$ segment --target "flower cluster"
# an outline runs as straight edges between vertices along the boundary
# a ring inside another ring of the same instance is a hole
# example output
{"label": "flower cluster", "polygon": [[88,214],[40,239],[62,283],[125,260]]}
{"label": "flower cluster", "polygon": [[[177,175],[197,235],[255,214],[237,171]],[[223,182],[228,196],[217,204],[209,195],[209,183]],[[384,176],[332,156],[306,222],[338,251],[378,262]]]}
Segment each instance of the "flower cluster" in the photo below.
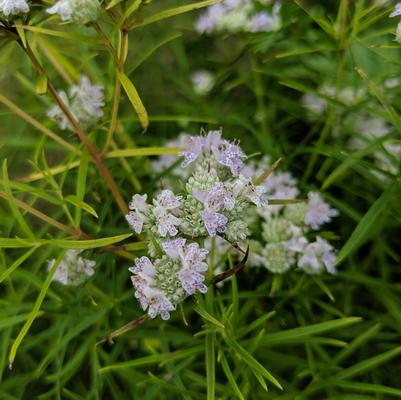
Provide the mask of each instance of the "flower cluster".
{"label": "flower cluster", "polygon": [[147,311],[149,316],[154,319],[158,314],[165,320],[170,318],[169,313],[176,309],[176,305],[183,301],[186,297],[192,295],[197,291],[204,293],[207,291],[207,287],[204,283],[205,277],[204,272],[208,269],[208,265],[204,261],[208,251],[202,248],[196,243],[187,244],[186,239],[178,238],[177,239],[165,241],[162,245],[163,254],[159,256],[155,256],[153,262],[147,257],[143,256],[135,260],[135,266],[128,269],[134,274],[131,278],[135,291],[135,296],[139,301],[143,309]]}
{"label": "flower cluster", "polygon": [[199,33],[228,32],[232,33],[244,31],[251,32],[267,32],[280,30],[281,25],[281,19],[280,12],[281,4],[277,0],[268,12],[265,4],[262,10],[258,10],[256,3],[252,0],[223,0],[222,2],[208,7],[200,16],[196,23],[196,28]]}
{"label": "flower cluster", "polygon": [[[48,14],[57,14],[63,22],[72,22],[80,24],[84,24],[96,21],[100,12],[101,6],[99,0],[59,0],[51,7],[46,9]],[[30,9],[29,2],[26,0],[0,0],[0,21],[3,17],[7,20],[29,13]]]}
{"label": "flower cluster", "polygon": [[[398,2],[395,6],[394,10],[392,12],[389,16],[389,17],[393,17],[400,16],[401,14],[401,2]],[[399,43],[401,43],[401,22],[399,22],[396,29],[396,38],[395,40]]]}
{"label": "flower cluster", "polygon": [[3,15],[6,20],[19,15],[28,13],[30,9],[29,4],[26,0],[0,0],[0,20]]}
{"label": "flower cluster", "polygon": [[[326,270],[331,273],[335,272],[334,265],[336,257],[334,249],[326,240],[315,234],[318,229],[338,214],[337,210],[330,207],[317,192],[309,192],[307,202],[298,204],[289,204],[273,205],[256,209],[260,217],[254,225],[251,246],[250,264],[267,268],[270,272],[282,274],[296,266],[307,273],[312,274],[320,273]],[[286,200],[295,199],[299,192],[296,181],[288,172],[275,171],[265,179],[262,185],[265,187],[268,198]],[[265,168],[269,165],[266,160],[253,170],[254,176],[258,176],[260,168]],[[250,174],[253,169],[248,166]],[[261,237],[258,236],[261,230]]]}
{"label": "flower cluster", "polygon": [[[68,108],[72,114],[84,129],[89,128],[96,124],[103,115],[102,107],[104,106],[104,100],[103,87],[98,85],[92,85],[88,77],[85,76],[81,76],[79,84],[71,86],[67,94],[64,90],[57,93]],[[48,116],[56,121],[61,129],[65,130],[66,129],[73,130],[67,118],[58,105],[56,105],[49,109],[47,113]]]}
{"label": "flower cluster", "polygon": [[209,93],[213,87],[214,85],[214,78],[211,72],[204,70],[197,70],[192,73],[190,77],[193,88],[196,94],[203,96]]}
{"label": "flower cluster", "polygon": [[[59,264],[53,276],[53,281],[56,281],[63,285],[77,286],[85,282],[88,278],[94,274],[94,267],[96,262],[92,260],[86,259],[80,256],[81,250],[73,249],[68,250]],[[52,269],[55,263],[55,259],[51,259],[48,263],[48,270]]]}
{"label": "flower cluster", "polygon": [[[198,290],[203,293],[207,289],[203,282],[207,265],[203,262],[208,250],[200,247],[195,241],[207,242],[212,238],[219,237],[231,243],[235,244],[246,239],[250,232],[244,216],[250,209],[266,207],[267,203],[264,186],[255,186],[250,178],[245,177],[242,173],[246,156],[238,144],[222,139],[220,131],[210,131],[207,135],[197,136],[183,136],[179,139],[183,149],[179,156],[183,157],[180,169],[185,169],[189,171],[182,179],[183,186],[180,193],[176,195],[171,189],[164,189],[148,203],[146,194],[142,195],[136,194],[129,205],[130,211],[126,217],[128,223],[137,234],[145,232],[150,236],[149,252],[154,261],[146,260],[146,273],[135,268],[130,270],[135,274],[133,278],[136,295],[140,300],[142,306],[153,317],[159,314],[164,318],[168,318],[168,312],[187,296]],[[191,238],[191,243],[187,243],[184,238]],[[143,263],[145,259],[141,258],[137,263]],[[169,271],[164,278],[164,271]]]}
{"label": "flower cluster", "polygon": [[84,24],[90,22],[96,21],[98,17],[100,10],[100,4],[99,0],[58,0],[53,6],[47,9],[48,14],[58,14],[62,21],[70,22],[74,22],[80,24]]}

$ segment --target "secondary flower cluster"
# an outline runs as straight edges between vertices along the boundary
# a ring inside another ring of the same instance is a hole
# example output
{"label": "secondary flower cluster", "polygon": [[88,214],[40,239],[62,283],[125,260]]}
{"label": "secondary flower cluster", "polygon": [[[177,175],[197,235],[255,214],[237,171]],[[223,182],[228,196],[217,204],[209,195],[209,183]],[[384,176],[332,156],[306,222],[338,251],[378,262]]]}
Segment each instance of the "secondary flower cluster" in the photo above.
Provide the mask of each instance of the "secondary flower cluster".
{"label": "secondary flower cluster", "polygon": [[[53,281],[56,281],[63,285],[77,286],[85,282],[88,278],[94,274],[94,267],[96,262],[92,260],[86,259],[80,256],[82,250],[74,249],[70,249],[65,254],[63,258],[60,262],[53,276]],[[48,261],[48,272],[52,269],[55,263],[55,258]]]}
{"label": "secondary flower cluster", "polygon": [[[398,2],[395,6],[394,10],[392,12],[389,16],[389,17],[393,17],[400,16],[401,14],[401,2]],[[396,41],[399,43],[401,43],[401,22],[399,22],[396,29]]]}
{"label": "secondary flower cluster", "polygon": [[[253,32],[266,32],[279,30],[281,26],[281,19],[280,12],[281,4],[277,0],[271,8],[270,6],[271,11],[267,11],[267,4],[259,4],[260,10],[258,9],[257,2],[252,0],[223,0],[222,2],[208,7],[200,16],[196,23],[196,28],[199,33],[228,32],[232,33],[244,31]],[[271,3],[265,1],[262,3]]]}
{"label": "secondary flower cluster", "polygon": [[[45,10],[50,14],[58,14],[61,20],[67,22],[74,22],[80,24],[96,21],[98,17],[101,8],[99,0],[59,0],[51,7]],[[2,16],[7,20],[26,14],[30,13],[30,6],[28,1],[24,0],[0,0],[0,21]]]}
{"label": "secondary flower cluster", "polygon": [[[335,254],[334,248],[323,238],[315,235],[316,231],[339,213],[328,205],[317,192],[310,192],[306,203],[268,205],[267,201],[262,201],[257,208],[247,208],[242,214],[242,223],[246,225],[250,233],[248,237],[251,250],[247,264],[251,266],[262,266],[274,273],[283,273],[293,268],[298,267],[308,273],[320,273],[324,271],[334,272]],[[291,200],[296,199],[300,192],[296,180],[290,173],[281,171],[274,171],[258,186],[255,192],[263,193],[263,198],[270,200]],[[249,163],[242,168],[241,173],[242,179],[255,180],[269,169],[269,162],[266,158],[256,163]],[[176,159],[174,155],[161,155],[153,164],[153,168],[159,172],[173,166]],[[219,260],[230,251],[230,247],[226,240],[217,237],[214,244],[215,252]],[[166,143],[167,147],[187,147],[190,142],[190,135],[183,133],[176,139]],[[181,179],[188,179],[186,170],[176,168],[171,171],[171,175]],[[206,248],[212,248],[208,239],[205,243]],[[245,242],[242,247],[247,248]]]}
{"label": "secondary flower cluster", "polygon": [[136,266],[130,271],[134,273],[132,280],[143,309],[147,309],[152,318],[159,314],[164,318],[168,318],[170,313],[179,302],[198,291],[205,292],[207,288],[204,283],[207,266],[204,260],[208,251],[200,246],[197,241],[203,242],[218,236],[233,244],[245,240],[250,232],[247,224],[243,217],[251,208],[267,206],[264,186],[255,186],[250,179],[241,174],[246,156],[237,144],[223,139],[220,131],[211,131],[205,136],[185,136],[184,150],[179,154],[183,159],[180,169],[188,169],[181,191],[177,196],[171,189],[164,189],[148,204],[146,195],[134,195],[129,206],[131,211],[126,217],[129,224],[136,233],[141,234],[144,230],[149,236],[149,252],[153,261],[145,257],[136,260]]}
{"label": "secondary flower cluster", "polygon": [[[326,270],[331,273],[335,272],[334,264],[336,259],[334,248],[324,239],[314,233],[324,224],[330,222],[332,218],[338,215],[337,211],[329,206],[317,192],[309,192],[307,201],[303,203],[278,205],[256,209],[259,216],[254,225],[251,247],[250,265],[265,267],[271,272],[282,274],[293,268],[297,267],[309,274],[321,273]],[[262,184],[265,188],[269,199],[278,199],[285,200],[294,199],[299,193],[296,180],[287,172],[274,171]],[[256,177],[259,173],[260,168],[264,169],[269,166],[265,159],[257,168],[249,167],[249,173]]]}
{"label": "secondary flower cluster", "polygon": [[[59,91],[58,94],[61,99],[78,122],[85,129],[89,128],[96,124],[103,115],[102,107],[104,106],[104,100],[103,87],[98,85],[92,85],[88,77],[82,75],[78,85],[72,85],[69,90],[68,94],[64,91]],[[66,129],[73,130],[67,118],[58,105],[55,105],[49,109],[47,115],[56,121],[61,129]]]}
{"label": "secondary flower cluster", "polygon": [[[307,109],[309,119],[313,120],[318,118],[328,109],[329,99],[342,103],[342,105],[337,105],[337,120],[333,130],[333,136],[343,135],[348,129],[350,138],[347,143],[348,148],[352,151],[358,151],[372,145],[372,142],[377,141],[377,143],[371,157],[377,167],[386,172],[395,175],[399,172],[399,159],[401,155],[401,144],[393,140],[390,135],[392,127],[384,118],[371,112],[360,112],[356,106],[356,104],[367,100],[365,88],[357,88],[345,87],[339,90],[337,94],[334,86],[324,85],[317,90],[318,94],[305,94],[302,98],[302,104]],[[383,83],[383,90],[388,90],[396,87],[400,85],[400,80],[397,78],[388,78]],[[373,103],[370,108],[375,110],[375,103]]]}

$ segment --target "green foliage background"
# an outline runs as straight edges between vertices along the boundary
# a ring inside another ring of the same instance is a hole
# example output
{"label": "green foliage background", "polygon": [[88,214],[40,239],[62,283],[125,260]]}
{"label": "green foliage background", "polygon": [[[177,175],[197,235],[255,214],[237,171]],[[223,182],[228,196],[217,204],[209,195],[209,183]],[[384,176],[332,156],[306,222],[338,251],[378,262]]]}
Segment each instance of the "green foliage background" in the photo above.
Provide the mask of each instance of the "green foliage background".
{"label": "green foliage background", "polygon": [[[356,134],[348,122],[367,110],[387,120],[393,126],[390,136],[399,142],[401,130],[400,85],[388,90],[382,85],[386,78],[400,76],[400,46],[393,40],[397,19],[387,18],[394,4],[382,5],[365,1],[283,1],[283,29],[273,33],[200,36],[193,30],[197,12],[179,8],[189,1],[145,1],[124,23],[134,21],[138,26],[128,32],[129,46],[124,71],[135,86],[149,115],[149,127],[145,133],[130,102],[122,89],[117,128],[105,162],[127,203],[134,192],[151,193],[160,186],[160,177],[152,174],[149,156],[166,152],[159,147],[182,131],[197,134],[200,128],[213,129],[222,126],[225,137],[239,139],[245,151],[284,158],[280,167],[290,170],[299,180],[305,194],[311,188],[320,189],[341,214],[325,233],[339,250],[339,273],[334,276],[306,276],[294,270],[279,279],[264,271],[246,270],[205,298],[190,299],[166,322],[156,318],[106,344],[96,345],[101,338],[142,315],[131,286],[127,269],[144,250],[144,244],[131,233],[102,175],[75,134],[61,130],[45,116],[52,97],[37,94],[37,73],[17,40],[0,39],[0,156],[3,168],[0,185],[0,399],[235,399],[389,399],[401,397],[401,377],[400,177],[385,173],[378,179],[371,153],[383,150],[380,139],[360,152],[350,152],[346,142]],[[63,25],[37,12],[22,31],[56,89],[64,89],[82,73],[105,87],[106,105],[102,122],[86,135],[99,150],[106,143],[114,97],[116,63],[92,26]],[[45,260],[61,257],[66,248],[83,247],[87,256],[97,261],[96,273],[87,284],[74,288],[51,284]],[[358,103],[351,106],[330,98],[328,110],[312,123],[299,100],[304,93],[316,94],[323,83],[333,84],[339,92],[343,87],[363,88],[367,91]],[[189,78],[195,69],[207,69],[215,73],[216,83],[209,96],[196,96]],[[104,10],[98,24],[116,49],[118,45],[118,29]],[[43,125],[74,148],[69,149],[43,134]],[[126,1],[111,8],[116,15],[136,2]],[[42,124],[39,129],[20,117],[23,111]],[[4,98],[18,107],[17,111],[4,104]],[[284,390],[271,383],[276,378]],[[11,370],[8,363],[17,351]],[[39,1],[32,8],[44,7]]]}

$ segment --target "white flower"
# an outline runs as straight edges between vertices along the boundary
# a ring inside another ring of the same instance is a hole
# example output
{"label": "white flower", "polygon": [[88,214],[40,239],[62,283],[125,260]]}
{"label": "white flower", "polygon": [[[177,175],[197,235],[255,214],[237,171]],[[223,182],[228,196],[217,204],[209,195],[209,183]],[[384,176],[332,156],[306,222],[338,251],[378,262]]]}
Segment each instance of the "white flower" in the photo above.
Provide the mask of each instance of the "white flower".
{"label": "white flower", "polygon": [[196,24],[196,28],[199,33],[228,32],[233,32],[247,31],[251,32],[270,31],[275,31],[281,28],[280,6],[280,2],[276,2],[272,8],[271,13],[264,11],[258,12],[254,4],[251,0],[225,0],[220,3],[210,6],[199,17]]}
{"label": "white flower", "polygon": [[317,230],[323,224],[331,221],[332,217],[336,217],[338,215],[338,211],[332,208],[324,201],[319,193],[315,192],[309,192],[308,195],[308,210],[306,214],[304,222],[312,227],[312,229]]}
{"label": "white flower", "polygon": [[145,213],[147,212],[149,207],[146,201],[147,201],[147,194],[140,195],[138,194],[134,194],[131,201],[129,204],[129,208],[138,212]]}
{"label": "white flower", "polygon": [[396,4],[394,9],[392,13],[388,16],[390,17],[393,17],[401,15],[401,2],[400,2]]}
{"label": "white flower", "polygon": [[130,211],[125,217],[127,221],[130,226],[135,232],[135,233],[139,234],[142,232],[143,226],[146,220],[146,218],[143,214],[136,211]]}
{"label": "white flower", "polygon": [[135,260],[135,267],[128,268],[134,275],[130,278],[135,289],[135,296],[139,301],[143,310],[148,310],[148,314],[151,318],[155,318],[159,314],[164,320],[168,320],[170,316],[169,312],[174,311],[175,307],[163,291],[156,287],[156,283],[155,278],[157,271],[155,267],[147,257],[142,257]]}
{"label": "white flower", "polygon": [[135,296],[140,302],[142,309],[147,311],[150,317],[154,318],[159,314],[164,320],[169,319],[169,313],[176,309],[176,305],[183,301],[188,296],[194,294],[197,290],[204,294],[207,290],[207,286],[204,284],[205,276],[205,272],[209,267],[204,261],[208,251],[202,248],[196,243],[186,244],[186,239],[178,238],[173,240],[162,243],[162,247],[165,253],[162,257],[157,259],[153,262],[147,257],[136,258],[134,267],[128,269],[133,275],[131,278],[135,291]]}
{"label": "white flower", "polygon": [[[94,273],[93,267],[95,266],[96,262],[92,260],[86,259],[78,255],[83,251],[76,249],[68,250],[59,264],[53,276],[52,280],[60,283],[64,285],[69,285],[76,286],[81,284],[86,281],[88,277],[92,276]],[[54,266],[56,260],[53,259],[48,261],[48,271]]]}
{"label": "white flower", "polygon": [[172,241],[163,243],[163,248],[168,256],[175,261],[180,261],[182,265],[181,270],[177,273],[182,286],[188,295],[193,295],[197,289],[202,293],[206,292],[208,288],[204,284],[205,276],[203,273],[208,270],[208,266],[204,261],[208,251],[199,247],[198,243],[193,243],[186,245],[186,240],[181,238]]}
{"label": "white flower", "polygon": [[396,42],[400,43],[401,45],[401,21],[397,24],[396,33],[396,39],[395,37]]}
{"label": "white flower", "polygon": [[142,231],[144,222],[146,221],[146,214],[148,210],[149,206],[146,202],[147,198],[146,194],[142,195],[134,194],[131,201],[129,204],[130,211],[125,217],[127,221],[133,230],[139,235]]}
{"label": "white flower", "polygon": [[51,7],[46,10],[50,14],[58,14],[61,20],[69,22],[70,21],[81,24],[96,21],[97,18],[100,11],[100,4],[98,0],[59,0]]}
{"label": "white flower", "polygon": [[[54,119],[62,130],[64,130],[70,127],[70,125],[68,119],[64,113],[62,111],[58,105],[55,105],[48,110],[47,115],[49,118]],[[69,110],[71,110],[71,107],[69,99],[67,95],[64,91],[59,91],[58,94],[59,97]]]}
{"label": "white flower", "polygon": [[298,262],[298,267],[302,269],[306,272],[310,274],[317,274],[323,272],[325,268],[329,273],[335,273],[336,271],[334,266],[336,259],[335,251],[333,247],[325,240],[318,236],[317,236],[315,242],[308,244],[305,248],[301,257]]}
{"label": "white flower", "polygon": [[249,25],[249,32],[263,32],[278,31],[281,27],[281,20],[280,11],[281,5],[278,1],[274,6],[271,14],[265,11],[259,12],[252,16]]}
{"label": "white flower", "polygon": [[[156,160],[152,161],[152,167],[154,171],[159,172],[163,172],[173,165],[177,160],[177,154],[164,154],[159,156]],[[177,139],[171,140],[166,142],[165,147],[172,148],[180,148],[184,149],[189,147],[191,144],[191,136],[187,133],[180,133]],[[187,179],[190,173],[189,169],[176,168],[171,171],[171,175],[177,176],[184,179]]]}
{"label": "white flower", "polygon": [[28,13],[30,9],[28,2],[25,0],[0,0],[0,15],[2,14],[3,15],[7,18],[11,16],[15,16]]}
{"label": "white flower", "polygon": [[79,85],[73,85],[70,89],[69,95],[73,102],[73,110],[79,122],[85,126],[90,126],[97,122],[103,115],[102,107],[104,106],[104,100],[103,87],[99,85],[92,85],[88,77],[83,75],[80,79]]}
{"label": "white flower", "polygon": [[196,93],[203,96],[210,92],[213,87],[214,83],[214,78],[212,74],[208,71],[204,70],[199,70],[192,73],[190,78],[195,92]]}
{"label": "white flower", "polygon": [[[92,85],[86,76],[82,76],[78,85],[73,85],[69,90],[68,95],[63,91],[58,92],[58,95],[74,117],[83,128],[87,129],[96,124],[103,115],[102,107],[104,106],[103,86]],[[66,129],[73,130],[66,116],[58,106],[54,106],[47,111],[47,116],[55,120],[61,129]]]}

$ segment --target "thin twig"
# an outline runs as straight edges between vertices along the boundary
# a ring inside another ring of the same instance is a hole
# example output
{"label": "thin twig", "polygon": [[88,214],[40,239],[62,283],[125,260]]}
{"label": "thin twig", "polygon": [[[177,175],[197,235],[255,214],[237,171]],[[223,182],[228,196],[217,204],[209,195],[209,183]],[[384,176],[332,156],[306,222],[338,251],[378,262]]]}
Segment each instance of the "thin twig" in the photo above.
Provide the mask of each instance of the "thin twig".
{"label": "thin twig", "polygon": [[53,85],[47,76],[43,68],[37,59],[32,50],[28,45],[25,49],[21,44],[22,47],[32,62],[38,73],[47,77],[48,92],[60,108],[75,131],[77,135],[88,151],[110,189],[120,209],[124,214],[128,214],[128,208],[122,196],[114,179],[103,161],[102,157],[88,138],[83,131],[75,118],[58,95]]}
{"label": "thin twig", "polygon": [[[22,209],[45,222],[79,239],[90,239],[90,236],[80,230],[72,228],[50,217],[30,206],[24,202],[15,198],[14,200],[17,206]],[[0,191],[0,197],[6,199],[7,199],[6,193]]]}
{"label": "thin twig", "polygon": [[7,107],[14,113],[23,119],[44,134],[60,144],[67,149],[73,152],[77,153],[81,153],[81,151],[60,137],[54,132],[47,128],[34,118],[28,114],[7,98],[0,93],[0,102],[3,103]]}
{"label": "thin twig", "polygon": [[118,52],[117,61],[118,61],[115,76],[115,86],[114,91],[112,111],[109,128],[107,134],[106,142],[103,149],[102,154],[104,157],[107,153],[112,142],[114,133],[117,128],[118,119],[118,115],[121,93],[121,83],[119,77],[119,72],[123,72],[128,46],[128,33],[124,30],[120,30],[120,36]]}
{"label": "thin twig", "polygon": [[216,284],[227,279],[231,276],[240,272],[245,266],[248,258],[249,252],[249,246],[248,246],[243,259],[231,269],[215,276],[214,277],[212,281],[212,284]]}
{"label": "thin twig", "polygon": [[104,337],[99,341],[95,344],[98,345],[103,344],[103,343],[112,341],[112,339],[121,335],[127,332],[136,328],[150,318],[149,317],[148,315],[145,315],[141,317],[132,321],[120,328],[112,332],[108,335]]}

